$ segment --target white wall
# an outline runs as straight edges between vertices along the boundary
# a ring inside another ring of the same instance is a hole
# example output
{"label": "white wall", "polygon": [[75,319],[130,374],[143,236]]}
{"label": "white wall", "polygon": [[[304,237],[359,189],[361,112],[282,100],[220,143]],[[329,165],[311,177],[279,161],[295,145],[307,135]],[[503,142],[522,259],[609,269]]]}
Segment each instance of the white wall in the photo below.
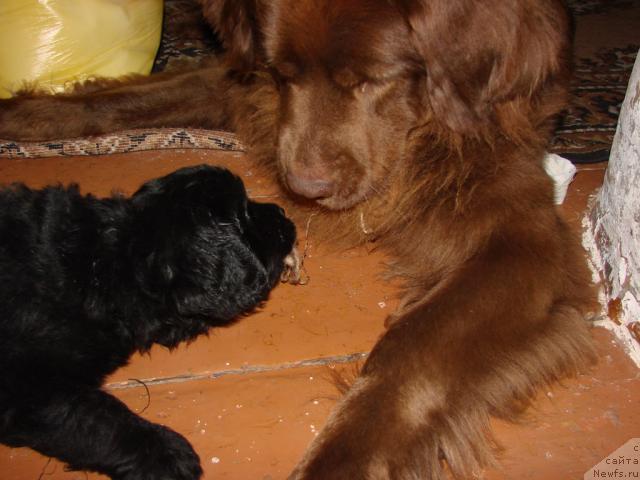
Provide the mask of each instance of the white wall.
{"label": "white wall", "polygon": [[602,284],[601,301],[608,319],[601,323],[614,331],[636,363],[640,368],[640,88],[640,54],[634,68],[621,112],[603,185],[591,205],[584,222],[585,229],[584,244],[589,252],[597,279]]}

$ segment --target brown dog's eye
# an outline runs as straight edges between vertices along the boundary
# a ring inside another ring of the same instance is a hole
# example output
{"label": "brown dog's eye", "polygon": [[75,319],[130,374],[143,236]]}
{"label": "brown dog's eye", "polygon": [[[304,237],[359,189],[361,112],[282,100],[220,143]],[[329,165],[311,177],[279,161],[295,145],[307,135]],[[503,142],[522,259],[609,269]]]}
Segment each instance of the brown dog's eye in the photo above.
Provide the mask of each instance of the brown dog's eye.
{"label": "brown dog's eye", "polygon": [[346,68],[337,71],[333,75],[333,79],[336,84],[342,88],[348,90],[359,89],[363,87],[366,83],[365,79],[351,70]]}
{"label": "brown dog's eye", "polygon": [[300,69],[295,63],[286,62],[279,64],[272,67],[275,79],[282,83],[287,83],[292,81],[299,77],[301,73]]}

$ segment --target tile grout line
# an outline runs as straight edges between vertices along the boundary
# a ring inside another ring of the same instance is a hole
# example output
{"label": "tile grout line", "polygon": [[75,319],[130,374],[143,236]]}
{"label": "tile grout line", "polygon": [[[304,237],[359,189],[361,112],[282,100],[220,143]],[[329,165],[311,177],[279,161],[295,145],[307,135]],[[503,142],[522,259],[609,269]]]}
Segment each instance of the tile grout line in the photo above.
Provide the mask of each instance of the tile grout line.
{"label": "tile grout line", "polygon": [[215,379],[231,375],[243,375],[255,373],[276,372],[311,366],[328,366],[332,364],[341,364],[352,363],[365,358],[368,356],[368,352],[358,352],[350,354],[301,360],[296,362],[289,362],[272,365],[253,365],[234,369],[224,370],[206,373],[195,374],[143,379],[130,379],[126,381],[105,384],[104,387],[111,390],[117,390],[148,386],[181,383],[200,380]]}

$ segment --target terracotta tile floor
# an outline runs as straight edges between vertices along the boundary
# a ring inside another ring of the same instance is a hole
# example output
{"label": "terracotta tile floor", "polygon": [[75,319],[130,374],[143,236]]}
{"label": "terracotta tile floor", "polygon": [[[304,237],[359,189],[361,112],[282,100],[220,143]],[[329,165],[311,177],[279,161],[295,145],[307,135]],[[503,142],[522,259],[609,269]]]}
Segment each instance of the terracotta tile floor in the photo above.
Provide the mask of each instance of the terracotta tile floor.
{"label": "terracotta tile floor", "polygon": [[[117,372],[106,387],[133,409],[152,421],[163,423],[185,435],[199,453],[207,479],[284,479],[325,420],[338,395],[329,379],[331,368],[350,368],[363,353],[368,351],[382,331],[385,316],[394,308],[396,290],[379,279],[384,258],[363,249],[341,253],[329,253],[310,239],[306,267],[312,281],[306,286],[279,285],[265,308],[230,328],[216,330],[209,336],[172,352],[155,347],[150,355],[134,357],[129,366]],[[589,374],[542,393],[536,407],[522,425],[495,424],[497,437],[504,447],[501,469],[487,472],[488,480],[517,479],[554,480],[581,479],[587,470],[631,438],[640,436],[640,374],[605,330],[593,331],[600,351],[600,364]],[[205,163],[225,165],[243,177],[252,196],[270,196],[276,191],[271,183],[253,173],[246,158],[241,154],[206,151],[165,151],[96,157],[19,160],[0,159],[0,183],[23,181],[35,187],[56,182],[79,182],[83,191],[105,196],[115,188],[130,194],[144,181],[186,165]],[[104,478],[97,475],[65,471],[64,466],[26,449],[11,449],[0,446],[0,478],[15,480]],[[604,165],[594,165],[580,170],[561,211],[577,229],[589,194],[602,183]],[[137,380],[143,380],[148,386],[148,393]]]}

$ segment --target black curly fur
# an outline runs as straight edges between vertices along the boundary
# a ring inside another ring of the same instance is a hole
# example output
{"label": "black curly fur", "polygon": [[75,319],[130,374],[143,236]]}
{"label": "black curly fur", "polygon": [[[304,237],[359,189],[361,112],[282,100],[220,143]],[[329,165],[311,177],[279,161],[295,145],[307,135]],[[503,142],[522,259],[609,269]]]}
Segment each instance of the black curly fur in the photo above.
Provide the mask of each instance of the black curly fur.
{"label": "black curly fur", "polygon": [[36,191],[18,183],[0,190],[0,424],[0,441],[10,446],[26,446],[65,462],[73,469],[98,471],[115,479],[197,479],[202,473],[197,454],[182,436],[165,427],[145,421],[100,388],[106,376],[126,363],[134,351],[147,351],[155,342],[171,348],[209,330],[212,326],[225,325],[265,300],[281,274],[284,257],[292,250],[296,230],[277,205],[248,202],[242,181],[226,170],[205,166],[187,168],[145,184],[129,199],[118,196],[104,199],[81,195],[77,186],[53,186]]}

